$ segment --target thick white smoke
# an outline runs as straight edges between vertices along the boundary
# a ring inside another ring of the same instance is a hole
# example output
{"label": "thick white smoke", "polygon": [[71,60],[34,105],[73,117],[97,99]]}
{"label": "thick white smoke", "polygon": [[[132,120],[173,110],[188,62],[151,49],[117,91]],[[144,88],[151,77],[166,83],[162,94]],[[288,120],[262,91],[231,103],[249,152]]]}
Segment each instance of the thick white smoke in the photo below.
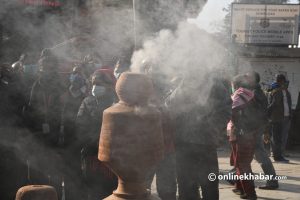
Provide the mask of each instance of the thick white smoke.
{"label": "thick white smoke", "polygon": [[175,32],[168,30],[163,30],[159,32],[157,36],[152,39],[145,41],[142,49],[139,50],[134,53],[132,59],[131,70],[135,72],[143,72],[143,69],[145,62],[152,66],[153,70],[164,75],[168,81],[175,77],[179,77],[183,79],[187,88],[191,88],[188,94],[193,95],[197,93],[199,103],[205,103],[210,91],[214,79],[226,70],[226,59],[228,54],[225,47],[220,44],[213,36],[195,25],[185,22],[181,22]]}

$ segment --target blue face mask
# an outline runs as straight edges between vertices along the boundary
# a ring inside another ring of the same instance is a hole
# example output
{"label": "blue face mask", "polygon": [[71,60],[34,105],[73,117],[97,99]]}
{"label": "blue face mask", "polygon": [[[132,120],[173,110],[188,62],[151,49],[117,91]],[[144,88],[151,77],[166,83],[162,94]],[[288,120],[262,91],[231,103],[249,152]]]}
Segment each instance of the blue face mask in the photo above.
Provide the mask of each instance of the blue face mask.
{"label": "blue face mask", "polygon": [[74,82],[75,78],[79,75],[75,74],[72,73],[69,78],[69,79],[71,83]]}
{"label": "blue face mask", "polygon": [[92,95],[96,97],[100,97],[104,95],[106,91],[106,88],[104,86],[100,86],[94,85],[92,88]]}

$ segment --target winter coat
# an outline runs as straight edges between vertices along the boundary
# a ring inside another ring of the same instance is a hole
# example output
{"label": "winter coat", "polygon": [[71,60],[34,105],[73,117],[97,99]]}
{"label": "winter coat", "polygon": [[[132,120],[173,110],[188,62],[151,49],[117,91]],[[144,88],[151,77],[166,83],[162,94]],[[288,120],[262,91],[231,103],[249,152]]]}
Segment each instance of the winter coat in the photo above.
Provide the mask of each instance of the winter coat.
{"label": "winter coat", "polygon": [[254,91],[254,98],[257,105],[258,105],[261,112],[260,112],[258,117],[264,122],[262,123],[267,123],[268,121],[267,117],[268,103],[268,99],[266,95],[263,90],[262,90],[260,85],[259,84],[254,88],[253,93]]}
{"label": "winter coat", "polygon": [[[227,125],[227,134],[229,137],[229,141],[234,141],[236,140],[236,136],[246,133],[247,134],[254,133],[251,128],[258,128],[255,126],[251,125],[249,126],[249,122],[257,122],[256,118],[257,112],[256,106],[255,108],[254,105],[254,92],[248,89],[240,87],[233,93],[231,97],[232,99],[232,114],[230,122]],[[248,109],[251,107],[251,110]],[[253,121],[252,120],[248,119],[253,119]]]}
{"label": "winter coat", "polygon": [[63,107],[62,96],[64,92],[62,87],[59,81],[53,80],[53,82],[47,82],[47,84],[43,84],[39,78],[33,85],[31,90],[30,99],[27,107],[27,111],[26,111],[29,123],[32,128],[37,131],[42,131],[42,125],[45,123],[49,124],[50,128],[50,132],[58,132],[60,127],[62,112]]}
{"label": "winter coat", "polygon": [[84,143],[88,144],[89,143],[93,143],[98,142],[101,125],[102,123],[103,111],[112,105],[115,101],[115,95],[114,93],[109,91],[104,97],[98,98],[92,95],[87,96],[82,102],[78,112],[77,117],[76,123],[78,128],[79,134],[79,138],[81,138],[83,142]]}
{"label": "winter coat", "polygon": [[[206,103],[202,104],[198,104],[196,99],[194,99],[178,89],[174,90],[174,94],[170,95],[170,99],[168,100],[171,112],[174,113],[172,117],[175,118],[175,124],[176,140],[177,144],[182,143],[190,143],[202,145],[214,146],[218,146],[218,137],[222,132],[226,130],[226,126],[231,116],[231,105],[232,103],[229,92],[221,80],[215,79],[213,85],[208,93],[208,97]],[[173,112],[181,108],[185,108],[180,110],[180,112]],[[184,100],[177,101],[178,98],[182,98]],[[185,103],[189,105],[187,107]],[[193,91],[196,93],[198,91]]]}
{"label": "winter coat", "polygon": [[[284,117],[284,99],[283,92],[281,88],[279,88],[272,90],[270,93],[268,101],[268,110],[269,116],[272,122],[279,122],[283,121]],[[289,91],[287,89],[286,91],[288,104],[290,116],[291,118],[291,103],[292,105],[291,99],[291,95]]]}

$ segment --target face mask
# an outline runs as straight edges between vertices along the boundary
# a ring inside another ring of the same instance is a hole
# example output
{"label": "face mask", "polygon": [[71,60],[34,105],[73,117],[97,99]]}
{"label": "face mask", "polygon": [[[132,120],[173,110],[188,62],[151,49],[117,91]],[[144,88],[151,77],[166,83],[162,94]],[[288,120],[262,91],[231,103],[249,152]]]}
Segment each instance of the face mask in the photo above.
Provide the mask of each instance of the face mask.
{"label": "face mask", "polygon": [[71,74],[69,78],[70,82],[72,83],[75,79],[77,75],[78,74]]}
{"label": "face mask", "polygon": [[92,89],[92,95],[96,97],[100,97],[104,95],[106,91],[106,88],[102,86],[100,86],[94,85]]}
{"label": "face mask", "polygon": [[118,69],[115,69],[114,71],[114,75],[116,79],[118,79],[121,73],[120,73]]}

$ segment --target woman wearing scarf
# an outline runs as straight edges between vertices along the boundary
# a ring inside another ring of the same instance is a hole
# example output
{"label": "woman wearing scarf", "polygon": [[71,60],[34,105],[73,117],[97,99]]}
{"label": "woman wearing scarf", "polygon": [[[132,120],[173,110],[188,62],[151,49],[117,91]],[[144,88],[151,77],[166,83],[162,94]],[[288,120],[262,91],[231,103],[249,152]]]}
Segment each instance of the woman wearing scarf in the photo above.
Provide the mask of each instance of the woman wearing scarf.
{"label": "woman wearing scarf", "polygon": [[[232,151],[231,160],[236,170],[237,175],[247,175],[252,174],[251,163],[253,159],[255,147],[255,136],[257,131],[256,128],[253,128],[253,123],[251,119],[255,118],[255,112],[253,108],[254,100],[254,93],[250,89],[246,89],[250,86],[247,81],[247,77],[244,75],[239,75],[234,78],[232,85],[233,91],[232,98],[232,116],[231,120],[228,124],[227,129],[230,143],[231,141]],[[236,181],[235,186],[234,193],[239,194],[242,199],[257,199],[253,180],[243,180],[245,179]]]}

